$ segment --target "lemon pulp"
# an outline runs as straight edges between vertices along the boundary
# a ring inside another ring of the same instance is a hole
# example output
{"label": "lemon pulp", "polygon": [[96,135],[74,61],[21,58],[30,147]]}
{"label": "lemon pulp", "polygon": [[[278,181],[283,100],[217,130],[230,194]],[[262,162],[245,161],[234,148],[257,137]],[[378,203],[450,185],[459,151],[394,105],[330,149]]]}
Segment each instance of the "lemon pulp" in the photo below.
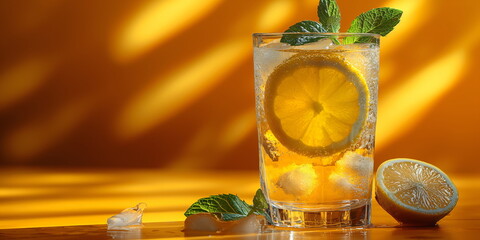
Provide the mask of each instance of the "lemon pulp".
{"label": "lemon pulp", "polygon": [[448,176],[439,169],[432,165],[421,161],[410,159],[394,159],[385,162],[380,166],[377,172],[376,191],[376,198],[380,205],[396,219],[403,224],[420,225],[433,225],[451,211],[458,201],[458,192],[455,186]]}
{"label": "lemon pulp", "polygon": [[265,112],[266,118],[272,132],[279,141],[289,149],[298,153],[309,156],[322,156],[329,155],[347,148],[358,136],[361,131],[367,113],[369,94],[365,79],[360,72],[339,55],[313,52],[314,53],[298,53],[276,67],[268,79],[265,88]]}

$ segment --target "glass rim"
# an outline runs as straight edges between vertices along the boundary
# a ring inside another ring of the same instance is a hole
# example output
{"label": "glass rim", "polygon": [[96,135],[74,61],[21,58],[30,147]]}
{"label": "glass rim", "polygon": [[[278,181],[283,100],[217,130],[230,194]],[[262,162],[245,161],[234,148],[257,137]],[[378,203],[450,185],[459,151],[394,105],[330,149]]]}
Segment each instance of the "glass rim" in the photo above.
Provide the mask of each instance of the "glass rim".
{"label": "glass rim", "polygon": [[311,32],[284,32],[282,33],[278,32],[274,32],[272,33],[253,33],[252,36],[255,37],[280,37],[284,35],[309,35],[330,36],[358,36],[371,37],[380,38],[381,34],[369,33],[349,33],[345,32],[337,33],[331,33]]}

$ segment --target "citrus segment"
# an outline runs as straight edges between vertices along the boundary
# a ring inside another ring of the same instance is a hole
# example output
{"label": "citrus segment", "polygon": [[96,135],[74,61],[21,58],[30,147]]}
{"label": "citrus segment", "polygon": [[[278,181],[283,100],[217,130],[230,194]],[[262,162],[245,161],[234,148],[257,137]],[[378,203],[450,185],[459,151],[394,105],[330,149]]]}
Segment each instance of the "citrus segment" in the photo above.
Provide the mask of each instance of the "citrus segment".
{"label": "citrus segment", "polygon": [[394,159],[385,162],[380,166],[377,172],[376,189],[376,198],[380,205],[398,221],[404,224],[413,225],[433,225],[451,211],[458,201],[458,193],[456,187],[446,174],[436,167],[430,164],[421,161],[410,159]]}
{"label": "citrus segment", "polygon": [[277,66],[267,81],[265,91],[265,114],[272,132],[282,144],[291,150],[307,156],[319,156],[332,154],[348,147],[360,133],[367,111],[367,104],[369,95],[365,80],[361,73],[340,56],[335,54],[307,53],[299,53]]}

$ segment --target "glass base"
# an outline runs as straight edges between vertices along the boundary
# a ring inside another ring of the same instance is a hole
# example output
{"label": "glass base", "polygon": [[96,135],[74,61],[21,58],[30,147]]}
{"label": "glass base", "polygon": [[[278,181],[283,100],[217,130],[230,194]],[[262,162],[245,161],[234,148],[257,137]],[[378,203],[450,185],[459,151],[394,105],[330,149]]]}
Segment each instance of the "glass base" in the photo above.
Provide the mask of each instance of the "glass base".
{"label": "glass base", "polygon": [[327,228],[350,227],[368,227],[370,221],[371,203],[369,203],[360,207],[344,210],[346,209],[338,210],[330,210],[312,211],[310,208],[308,211],[284,209],[274,205],[270,206],[272,220],[275,226],[282,227],[305,228]]}

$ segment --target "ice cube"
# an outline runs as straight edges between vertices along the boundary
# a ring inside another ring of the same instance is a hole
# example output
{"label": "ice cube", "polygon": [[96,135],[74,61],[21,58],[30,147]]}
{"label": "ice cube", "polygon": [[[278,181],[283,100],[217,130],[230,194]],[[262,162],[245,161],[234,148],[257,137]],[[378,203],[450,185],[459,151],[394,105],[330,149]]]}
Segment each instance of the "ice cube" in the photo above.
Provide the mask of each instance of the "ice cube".
{"label": "ice cube", "polygon": [[371,44],[349,44],[345,45],[337,45],[331,48],[337,50],[342,51],[342,55],[352,66],[356,68],[364,75],[365,79],[368,79],[367,84],[369,84],[370,92],[376,93],[376,87],[372,89],[373,85],[376,86],[376,84],[370,84],[372,83],[376,83],[378,78],[379,47]]}
{"label": "ice cube", "polygon": [[315,42],[308,43],[303,45],[291,47],[294,49],[309,50],[317,50],[328,49],[335,45],[333,44],[332,39],[327,38],[323,38],[325,39],[321,39]]}
{"label": "ice cube", "polygon": [[349,151],[339,160],[335,163],[336,168],[337,166],[337,171],[342,172],[349,172],[352,174],[364,176],[365,175],[370,175],[373,171],[373,160],[372,158],[363,156],[355,152]]}
{"label": "ice cube", "polygon": [[343,174],[339,174],[338,172],[332,172],[329,176],[329,180],[337,189],[341,189],[349,191],[355,189],[355,185],[351,182],[349,181],[350,179],[350,177]]}
{"label": "ice cube", "polygon": [[186,233],[199,231],[210,232],[214,233],[219,232],[222,230],[222,225],[219,219],[213,215],[209,213],[197,213],[199,214],[194,214],[187,217],[184,223],[184,230]]}
{"label": "ice cube", "polygon": [[317,176],[315,170],[311,164],[304,164],[296,167],[292,170],[287,172],[280,176],[276,184],[279,187],[286,193],[296,196],[301,196],[310,194],[314,189],[316,184]]}
{"label": "ice cube", "polygon": [[142,222],[143,212],[147,204],[143,203],[139,203],[134,207],[125,209],[120,213],[109,218],[108,217],[107,224],[107,229],[110,230],[128,230],[131,228],[140,227],[142,226]]}
{"label": "ice cube", "polygon": [[262,48],[266,48],[278,50],[285,49],[289,48],[290,45],[289,44],[280,42],[280,39],[274,39],[274,40],[260,44],[261,49]]}
{"label": "ice cube", "polygon": [[364,187],[368,187],[368,182],[373,172],[373,159],[369,157],[364,156],[355,152],[351,151],[344,154],[342,158],[335,163],[335,168],[333,172],[329,175],[329,181],[338,189],[346,191],[353,191],[361,194],[369,191]]}
{"label": "ice cube", "polygon": [[184,230],[185,236],[193,236],[214,235],[239,234],[260,233],[263,229],[266,226],[267,222],[264,216],[253,214],[238,220],[228,221],[224,221],[220,220],[212,214],[208,213],[198,213],[187,217],[184,223]]}
{"label": "ice cube", "polygon": [[258,47],[254,47],[254,59],[255,79],[257,86],[263,85],[275,68],[280,64],[292,56],[297,53],[290,51],[291,47],[289,44],[280,42],[280,39],[275,39],[267,43],[263,43]]}
{"label": "ice cube", "polygon": [[223,231],[224,234],[240,234],[259,233],[262,231],[267,224],[267,222],[264,216],[259,215],[255,214],[250,215],[237,221],[233,221],[231,227]]}
{"label": "ice cube", "polygon": [[272,46],[270,49],[270,47],[258,48],[254,48],[254,58],[255,66],[254,64],[255,74],[255,80],[257,85],[262,85],[268,78],[275,68],[277,66],[294,54],[290,52],[281,51],[280,48],[276,48]]}
{"label": "ice cube", "polygon": [[284,43],[272,43],[266,46],[261,48],[255,47],[254,50],[254,58],[256,63],[265,64],[267,64],[275,66],[277,65],[288,57],[292,53],[287,53],[283,51],[279,51],[287,47],[283,47]]}

